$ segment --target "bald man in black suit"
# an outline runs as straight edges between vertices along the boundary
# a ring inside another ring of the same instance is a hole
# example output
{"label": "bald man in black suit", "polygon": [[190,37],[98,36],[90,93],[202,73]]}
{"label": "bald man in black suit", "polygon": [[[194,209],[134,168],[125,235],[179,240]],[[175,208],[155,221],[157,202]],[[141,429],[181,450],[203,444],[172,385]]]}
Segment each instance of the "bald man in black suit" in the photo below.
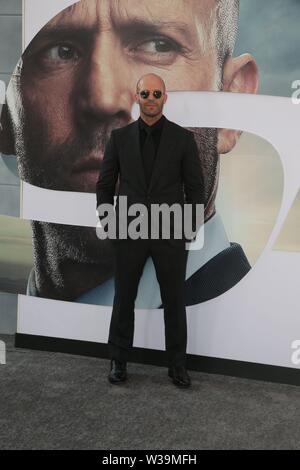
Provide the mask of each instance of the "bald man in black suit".
{"label": "bald man in black suit", "polygon": [[[204,204],[204,181],[196,143],[191,132],[168,120],[163,114],[163,107],[167,97],[163,80],[155,74],[149,74],[142,77],[137,84],[136,101],[140,107],[140,119],[122,128],[113,130],[105,151],[101,172],[97,185],[97,207],[104,203],[108,203],[112,205],[117,181],[120,177],[118,196],[127,196],[129,206],[135,203],[144,203],[149,209],[152,203],[171,205],[178,202],[183,208],[184,203],[191,203],[193,208],[193,230],[195,226],[195,209],[197,204]],[[164,310],[166,348],[168,365],[168,373],[174,384],[183,387],[190,387],[191,381],[186,369],[186,356],[187,332],[184,290],[187,256],[186,241],[190,241],[184,235],[179,239],[174,238],[174,227],[171,222],[170,239],[164,239],[123,239],[119,238],[112,240],[115,251],[115,293],[108,341],[111,358],[111,368],[108,378],[113,385],[127,380],[127,369],[128,351],[133,346],[134,323],[134,306],[139,282],[148,256],[152,257],[160,287]],[[116,221],[119,215],[119,201],[117,197],[116,208]]]}

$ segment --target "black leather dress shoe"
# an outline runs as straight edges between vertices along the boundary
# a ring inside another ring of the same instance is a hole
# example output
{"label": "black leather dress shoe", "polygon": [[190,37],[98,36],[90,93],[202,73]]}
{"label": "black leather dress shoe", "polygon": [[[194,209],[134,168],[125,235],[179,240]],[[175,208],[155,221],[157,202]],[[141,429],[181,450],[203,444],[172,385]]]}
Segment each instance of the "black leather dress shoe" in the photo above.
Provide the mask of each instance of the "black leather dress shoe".
{"label": "black leather dress shoe", "polygon": [[113,384],[118,384],[123,382],[127,380],[127,363],[112,359],[111,362],[111,368],[110,372],[108,376],[108,380]]}
{"label": "black leather dress shoe", "polygon": [[181,387],[189,387],[191,384],[191,380],[189,376],[185,367],[183,366],[171,366],[173,367],[169,367],[168,372],[169,377],[172,378],[173,383],[178,386]]}

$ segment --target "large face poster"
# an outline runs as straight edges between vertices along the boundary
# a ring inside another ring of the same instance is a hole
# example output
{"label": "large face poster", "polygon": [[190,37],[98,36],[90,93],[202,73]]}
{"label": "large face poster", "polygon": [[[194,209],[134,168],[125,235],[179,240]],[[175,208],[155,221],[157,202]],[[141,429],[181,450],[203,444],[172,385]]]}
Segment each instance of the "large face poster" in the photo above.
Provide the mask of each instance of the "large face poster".
{"label": "large face poster", "polygon": [[[246,351],[240,350],[241,344],[228,333],[217,335],[211,343],[203,340],[206,328],[220,330],[220,312],[225,311],[227,324],[244,333],[243,315],[237,318],[240,307],[261,275],[253,269],[274,242],[274,230],[284,215],[280,211],[286,202],[284,179],[286,162],[275,137],[276,131],[265,96],[253,96],[261,93],[287,96],[291,89],[291,77],[297,79],[298,64],[289,60],[289,47],[293,30],[287,27],[279,53],[287,60],[282,64],[266,44],[267,31],[274,29],[274,24],[264,25],[247,1],[223,0],[164,0],[148,2],[141,0],[82,0],[73,5],[69,2],[43,2],[43,8],[35,0],[25,0],[24,5],[24,51],[10,82],[1,115],[0,151],[7,155],[16,155],[19,174],[22,180],[22,218],[31,221],[33,253],[23,249],[18,262],[6,251],[1,265],[26,274],[15,282],[3,275],[3,289],[22,293],[19,304],[19,332],[56,337],[105,341],[114,292],[113,249],[109,240],[99,240],[96,235],[95,190],[105,147],[112,129],[124,126],[138,117],[138,110],[134,105],[134,94],[137,81],[144,73],[155,72],[164,79],[170,97],[164,111],[167,117],[194,132],[205,180],[205,212],[204,247],[200,250],[189,249],[186,282],[186,305],[193,308],[189,310],[189,328],[193,331],[204,330],[190,340],[190,353],[265,361],[262,338],[261,356],[252,353],[249,340]],[[136,345],[162,349],[162,308],[160,293],[152,260],[148,258],[139,287],[136,306],[141,312],[137,321]],[[272,12],[281,12],[281,2],[273,2]],[[262,16],[267,18],[268,8],[252,1],[261,9]],[[295,2],[286,2],[294,13],[300,8]],[[262,122],[255,118],[258,111],[268,119]],[[14,225],[10,219],[2,219],[6,227]],[[22,220],[22,232],[31,233]],[[281,101],[274,101],[274,109],[280,109]],[[149,309],[156,313],[150,319],[146,316]],[[17,267],[26,263],[29,268],[22,271]],[[295,233],[293,222],[286,233]],[[254,45],[259,53],[257,58],[252,51]],[[260,316],[257,309],[252,321]],[[232,341],[235,346],[231,352],[229,345]],[[15,242],[9,249],[15,253]],[[281,248],[289,243],[281,240]]]}

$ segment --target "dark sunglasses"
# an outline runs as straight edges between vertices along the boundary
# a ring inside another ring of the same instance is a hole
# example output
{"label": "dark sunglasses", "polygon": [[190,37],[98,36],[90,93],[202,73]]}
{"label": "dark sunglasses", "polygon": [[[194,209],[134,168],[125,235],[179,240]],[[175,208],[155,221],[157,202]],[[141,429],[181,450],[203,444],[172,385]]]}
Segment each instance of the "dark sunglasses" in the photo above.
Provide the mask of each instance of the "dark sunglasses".
{"label": "dark sunglasses", "polygon": [[[148,90],[141,90],[143,91],[139,92],[140,96],[144,99],[147,99],[149,97],[150,93],[150,91]],[[153,96],[157,99],[160,99],[163,93],[163,92],[159,90],[155,90],[152,92]]]}

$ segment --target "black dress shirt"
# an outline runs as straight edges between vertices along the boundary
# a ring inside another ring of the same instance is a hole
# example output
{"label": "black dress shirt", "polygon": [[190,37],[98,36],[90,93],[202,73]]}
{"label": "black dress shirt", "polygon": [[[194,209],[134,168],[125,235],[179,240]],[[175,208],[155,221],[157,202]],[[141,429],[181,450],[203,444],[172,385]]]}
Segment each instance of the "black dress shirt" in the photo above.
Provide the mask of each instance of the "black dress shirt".
{"label": "black dress shirt", "polygon": [[141,153],[143,153],[143,146],[145,142],[147,135],[147,131],[144,129],[151,127],[152,134],[155,147],[155,156],[157,155],[157,151],[159,146],[161,135],[165,120],[166,119],[164,115],[162,115],[160,119],[154,124],[150,127],[140,116],[138,120],[139,121],[140,143],[141,149]]}

